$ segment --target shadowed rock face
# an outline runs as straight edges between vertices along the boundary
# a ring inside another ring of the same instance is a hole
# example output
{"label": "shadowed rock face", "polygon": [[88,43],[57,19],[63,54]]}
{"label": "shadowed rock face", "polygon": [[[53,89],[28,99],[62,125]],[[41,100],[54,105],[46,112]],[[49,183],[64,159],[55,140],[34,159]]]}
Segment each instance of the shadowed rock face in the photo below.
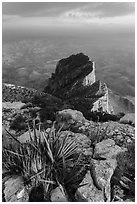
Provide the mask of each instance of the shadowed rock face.
{"label": "shadowed rock face", "polygon": [[104,82],[100,81],[96,81],[95,76],[95,66],[94,62],[90,60],[88,56],[87,56],[82,53],[78,53],[80,54],[72,55],[67,58],[61,59],[57,64],[55,72],[48,81],[48,85],[45,87],[44,92],[51,94],[63,100],[69,104],[73,106],[73,108],[82,112],[87,119],[90,119],[91,110],[94,111],[102,111],[106,112],[110,114],[116,114],[120,112],[134,112],[134,106],[128,99],[120,97],[112,97],[109,90],[107,86]]}
{"label": "shadowed rock face", "polygon": [[64,100],[69,104],[70,104],[76,109],[86,114],[84,116],[88,115],[88,114],[94,106],[94,110],[97,110],[102,107],[102,110],[109,112],[110,112],[110,110],[108,104],[108,89],[105,83],[104,83],[100,81],[95,81],[95,67],[94,62],[90,61],[88,56],[85,55],[81,53],[80,53],[76,55],[71,55],[70,57],[66,58],[63,59],[58,62],[55,73],[51,75],[53,76],[49,79],[48,85],[46,86],[44,91],[51,94]]}
{"label": "shadowed rock face", "polygon": [[[94,71],[92,74],[94,64],[93,62],[89,60],[88,56],[85,55],[81,53],[80,53],[76,55],[71,55],[70,57],[60,60],[57,65],[56,68],[55,74],[52,74],[52,76],[49,80],[49,82],[47,88],[46,86],[44,91],[57,96],[58,97],[62,98],[66,98],[70,97],[70,94],[77,89],[88,84],[91,84],[95,82],[95,78]],[[90,77],[87,76],[90,75]]]}

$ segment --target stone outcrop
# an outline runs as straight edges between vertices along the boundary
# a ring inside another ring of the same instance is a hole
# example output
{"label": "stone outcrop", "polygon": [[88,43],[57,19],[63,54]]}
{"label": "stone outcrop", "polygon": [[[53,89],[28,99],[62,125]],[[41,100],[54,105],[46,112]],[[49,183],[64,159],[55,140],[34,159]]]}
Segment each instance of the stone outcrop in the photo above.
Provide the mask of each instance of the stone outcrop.
{"label": "stone outcrop", "polygon": [[79,127],[77,131],[82,133],[86,135],[90,138],[92,143],[95,144],[107,139],[111,139],[114,140],[117,145],[121,147],[125,147],[129,144],[131,144],[135,142],[135,128],[127,124],[121,124],[117,122],[110,121],[110,122],[101,123],[89,122],[85,124],[84,124],[80,127]]}
{"label": "stone outcrop", "polygon": [[[73,132],[77,133],[81,133],[85,135],[89,138],[90,138],[92,144],[95,144],[108,139],[114,140],[117,145],[121,147],[125,147],[129,144],[130,144],[134,143],[135,139],[135,127],[132,126],[128,124],[124,124],[117,122],[110,121],[108,122],[103,122],[105,123],[99,122],[97,123],[92,121],[84,120],[82,114],[80,114],[81,118],[79,121],[73,118],[73,113],[72,115],[73,110],[69,111],[70,117],[72,119],[67,120],[62,123],[63,121],[60,116],[64,113],[65,109],[64,111],[60,111],[61,115],[59,113],[59,116],[57,113],[57,118],[56,122],[59,127],[61,127],[64,123],[65,129],[66,130],[70,130]],[[114,143],[113,145],[114,142],[112,142],[110,146],[113,150]],[[80,113],[75,110],[74,113],[74,115],[78,113]],[[104,146],[106,145],[104,141]]]}
{"label": "stone outcrop", "polygon": [[66,130],[70,128],[73,129],[71,128],[76,128],[84,123],[86,120],[81,112],[76,110],[69,109],[65,109],[61,111],[59,111],[56,115],[56,123],[60,128],[61,126],[63,130]]}
{"label": "stone outcrop", "polygon": [[68,202],[68,200],[66,196],[62,190],[61,187],[58,187],[54,189],[51,191],[51,199],[50,197],[51,201],[52,202]]}
{"label": "stone outcrop", "polygon": [[[94,154],[91,160],[90,161],[90,171],[87,171],[87,172],[84,178],[80,184],[81,187],[77,190],[75,195],[76,199],[76,201],[81,202],[105,202],[109,202],[112,200],[111,193],[112,192],[111,185],[111,180],[115,170],[117,166],[117,162],[116,157],[119,153],[124,152],[124,151],[121,147],[117,146],[113,140],[108,140],[96,144],[94,150]],[[104,146],[107,142],[108,142],[108,145]],[[99,154],[100,156],[97,155]]]}
{"label": "stone outcrop", "polygon": [[95,186],[92,178],[90,174],[90,171],[88,171],[83,180],[80,184],[80,185],[84,185],[80,187],[76,192],[75,197],[77,202],[104,202],[104,198],[103,191],[99,189]]}
{"label": "stone outcrop", "polygon": [[93,158],[98,159],[115,159],[118,154],[123,151],[123,152],[127,150],[126,148],[120,149],[122,148],[117,145],[116,146],[114,140],[110,139],[106,139],[108,140],[103,140],[103,141],[98,143],[95,145]]}
{"label": "stone outcrop", "polygon": [[[26,189],[25,190],[24,182],[21,176],[13,176],[10,178],[6,178],[6,176],[3,180],[5,188],[4,189],[4,198],[6,202],[28,202],[29,200],[29,196]],[[5,179],[5,183],[4,181]]]}
{"label": "stone outcrop", "polygon": [[[120,112],[127,111],[126,109],[126,105],[128,100],[123,98],[119,99],[115,98],[111,91],[110,91],[105,83],[101,81],[96,81],[95,70],[95,63],[89,59],[89,57],[81,53],[74,55],[72,55],[67,58],[60,60],[57,64],[55,72],[51,77],[49,80],[48,85],[45,87],[44,92],[51,94],[63,100],[67,101],[68,104],[70,104],[76,109],[84,113],[89,120],[88,116],[90,115],[91,110],[94,111],[103,111],[112,114]],[[127,107],[128,111],[132,113],[133,107],[134,105],[129,102],[131,105]],[[120,102],[124,100],[124,104]],[[86,110],[85,108],[86,105]]]}
{"label": "stone outcrop", "polygon": [[117,163],[116,156],[122,152],[128,151],[127,150],[126,148],[122,148],[115,144],[114,140],[110,139],[106,139],[108,140],[103,140],[103,141],[98,143],[95,145],[93,158],[91,161],[91,170],[90,170],[92,178],[94,179],[94,182],[97,187],[104,192],[104,200],[110,202],[111,200],[111,179],[117,166]]}
{"label": "stone outcrop", "polygon": [[81,111],[84,112],[84,106],[86,106],[86,112],[91,111],[89,110],[93,109],[93,111],[98,110],[102,110],[108,112],[113,112],[113,111],[112,107],[109,107],[108,98],[108,89],[105,83],[104,83],[100,81],[96,81],[95,72],[95,63],[89,59],[89,57],[81,53],[78,54],[74,55],[72,55],[67,58],[65,58],[59,61],[56,67],[56,71],[55,72],[49,80],[48,85],[46,86],[44,91],[62,99],[66,101],[70,104],[76,109]]}
{"label": "stone outcrop", "polygon": [[106,84],[100,81],[98,82],[99,84],[98,91],[97,93],[101,92],[102,94],[102,96],[98,98],[98,99],[94,104],[92,110],[92,111],[96,111],[101,110],[105,112],[112,113],[114,113],[113,107],[111,105],[109,101],[108,94],[108,89]]}
{"label": "stone outcrop", "polygon": [[[76,111],[71,110],[67,109],[63,111],[60,111],[60,115],[69,113],[69,117],[65,117],[67,123],[67,119],[69,124],[70,122],[70,127],[68,129],[76,122],[81,122],[81,126],[75,129],[76,133],[69,131],[61,131],[60,139],[64,138],[67,134],[71,142],[74,139],[78,145],[77,153],[82,155],[81,159],[81,163],[84,162],[88,167],[88,171],[90,167],[90,174],[89,170],[80,185],[87,184],[82,186],[77,190],[75,194],[75,198],[77,202],[90,202],[109,201],[117,195],[114,188],[119,187],[115,183],[118,175],[120,179],[119,180],[120,185],[122,185],[128,190],[132,191],[132,195],[134,192],[134,180],[129,182],[129,178],[125,178],[125,174],[121,176],[119,172],[124,172],[124,170],[119,169],[120,165],[118,165],[118,171],[116,171],[117,165],[117,155],[124,152],[126,150],[125,145],[127,145],[129,138],[131,143],[134,141],[134,129],[132,126],[113,122],[101,124],[101,123],[96,124],[94,122],[85,120],[82,114]],[[52,201],[60,201],[58,202],[64,201],[64,203],[67,198],[60,192],[59,188],[58,188],[52,192],[51,197]],[[22,143],[29,143],[29,134],[28,132],[22,135],[17,139]],[[113,178],[115,173],[116,177],[113,179],[114,183],[111,187],[112,176]],[[99,125],[100,130],[96,132],[96,125]],[[22,193],[26,192],[21,190],[21,192],[19,190],[19,195],[26,195],[20,193]],[[115,196],[111,197],[112,189],[113,186],[113,191]],[[107,129],[104,134],[103,132],[106,124]],[[69,163],[71,169],[74,165]],[[50,130],[49,128],[46,130],[47,134]],[[79,133],[80,127],[83,133]],[[93,137],[95,142],[92,143]],[[126,160],[122,155],[122,159]],[[32,139],[33,137],[33,131],[32,133]],[[112,139],[106,139],[110,137]],[[123,192],[123,197],[125,194]],[[133,161],[130,162],[133,164]]]}
{"label": "stone outcrop", "polygon": [[66,101],[67,103],[72,105],[74,109],[76,109],[82,112],[86,118],[90,119],[90,114],[91,110],[94,111],[102,111],[106,112],[110,114],[116,114],[120,112],[125,112],[125,113],[134,111],[134,104],[127,99],[114,94],[111,90],[109,90],[107,86],[104,82],[100,81],[96,81],[95,70],[95,62],[90,60],[88,56],[87,56],[82,53],[74,55],[69,56],[71,57],[61,59],[57,64],[56,69],[49,80],[47,85],[44,90],[44,92],[51,94]]}
{"label": "stone outcrop", "polygon": [[70,57],[62,59],[58,62],[56,67],[55,74],[52,74],[52,76],[49,80],[48,86],[46,87],[45,88],[45,92],[55,95],[58,97],[63,98],[69,97],[70,93],[68,92],[72,92],[76,89],[82,86],[87,86],[85,85],[91,84],[95,82],[95,76],[94,71],[92,74],[94,64],[93,62],[89,60],[88,56],[84,55],[81,53],[80,53],[76,55],[71,55]]}
{"label": "stone outcrop", "polygon": [[90,170],[91,175],[94,180],[95,187],[96,185],[97,187],[97,188],[103,192],[104,197],[104,201],[110,202],[111,200],[111,186],[110,184],[111,178],[117,165],[116,161],[115,159],[105,160],[96,160],[92,159],[91,162],[91,172]]}

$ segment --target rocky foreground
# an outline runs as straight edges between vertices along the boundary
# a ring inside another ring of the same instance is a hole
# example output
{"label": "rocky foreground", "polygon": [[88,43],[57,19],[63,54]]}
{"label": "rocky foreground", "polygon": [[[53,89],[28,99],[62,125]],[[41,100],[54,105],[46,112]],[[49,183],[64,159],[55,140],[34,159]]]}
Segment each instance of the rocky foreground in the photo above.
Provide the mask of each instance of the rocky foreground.
{"label": "rocky foreground", "polygon": [[[7,151],[12,150],[11,147],[14,146],[17,150],[20,145],[27,145],[35,140],[36,135],[39,135],[39,123],[41,126],[41,130],[48,138],[54,125],[55,130],[60,130],[60,144],[65,143],[64,138],[67,138],[67,144],[76,141],[75,155],[80,155],[77,163],[73,157],[67,164],[66,170],[68,177],[72,178],[73,167],[76,166],[77,177],[68,182],[65,176],[63,182],[53,178],[53,181],[48,181],[52,187],[48,192],[48,195],[45,199],[45,194],[42,187],[43,183],[38,178],[30,183],[26,183],[24,175],[19,173],[20,171],[15,171],[9,174],[7,170],[7,161],[3,159],[3,201],[10,202],[28,202],[36,201],[65,202],[69,201],[82,202],[130,202],[135,201],[135,130],[134,105],[130,102],[124,104],[119,102],[116,106],[117,99],[112,105],[109,95],[109,92],[106,84],[100,81],[95,81],[95,71],[94,62],[90,61],[88,57],[82,54],[78,54],[59,61],[55,72],[49,80],[48,85],[41,94],[33,90],[29,90],[24,88],[7,85],[3,85],[3,113],[2,117],[3,125],[3,148]],[[33,160],[29,169],[33,169],[33,175],[37,174]],[[34,125],[35,120],[35,131],[33,131]],[[12,159],[8,157],[9,161],[13,161]],[[121,113],[115,108],[118,107]]]}

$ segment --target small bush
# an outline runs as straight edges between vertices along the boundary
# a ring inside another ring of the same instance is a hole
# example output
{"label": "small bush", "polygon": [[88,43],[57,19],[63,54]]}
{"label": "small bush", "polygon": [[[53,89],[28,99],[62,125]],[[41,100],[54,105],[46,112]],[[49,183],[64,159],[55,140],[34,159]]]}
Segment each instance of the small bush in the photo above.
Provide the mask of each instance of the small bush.
{"label": "small bush", "polygon": [[14,118],[10,125],[10,128],[16,131],[18,131],[25,130],[27,127],[27,125],[25,121],[26,121],[26,118],[20,114],[18,114],[15,118],[15,120]]}
{"label": "small bush", "polygon": [[90,119],[95,122],[100,122],[115,121],[119,121],[120,117],[119,119],[119,116],[112,114],[106,113],[108,112],[98,111],[93,111],[95,112],[91,112],[90,116],[91,118]]}
{"label": "small bush", "polygon": [[135,145],[134,143],[127,146],[128,151],[120,153],[121,154],[117,155],[117,166],[111,180],[112,190],[114,186],[120,186],[124,191],[125,198],[131,197],[131,198],[135,196]]}
{"label": "small bush", "polygon": [[97,143],[98,143],[106,139],[108,139],[108,134],[110,130],[109,125],[109,124],[104,128],[102,129],[101,125],[99,124],[101,123],[96,123],[95,127],[94,125],[93,131],[91,128],[92,131],[89,136],[90,136],[91,144],[94,145]]}
{"label": "small bush", "polygon": [[127,146],[128,151],[121,153],[117,156],[118,169],[120,173],[121,177],[122,176],[125,174],[131,178],[133,181],[135,177],[135,145],[134,143]]}

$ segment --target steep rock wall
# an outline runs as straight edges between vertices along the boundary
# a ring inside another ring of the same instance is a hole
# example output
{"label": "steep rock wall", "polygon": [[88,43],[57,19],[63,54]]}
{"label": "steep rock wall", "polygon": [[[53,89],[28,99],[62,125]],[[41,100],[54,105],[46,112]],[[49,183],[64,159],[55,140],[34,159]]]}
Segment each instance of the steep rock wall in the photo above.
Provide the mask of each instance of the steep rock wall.
{"label": "steep rock wall", "polygon": [[93,63],[90,59],[89,61],[89,57],[81,53],[80,53],[76,55],[71,55],[70,57],[60,60],[57,64],[55,72],[49,80],[48,84],[45,88],[44,91],[57,96],[64,99],[65,98],[69,95],[69,92],[71,92],[74,90],[87,85],[95,82],[94,61]]}
{"label": "steep rock wall", "polygon": [[92,111],[103,111],[108,113],[113,114],[114,112],[113,108],[109,101],[108,90],[108,88],[106,84],[100,81],[99,88],[99,92],[104,92],[103,96],[98,99],[93,105]]}
{"label": "steep rock wall", "polygon": [[93,69],[91,73],[90,73],[84,78],[83,82],[83,86],[90,85],[91,85],[96,81],[95,70],[95,63],[93,60],[92,64],[93,62],[92,67]]}
{"label": "steep rock wall", "polygon": [[51,77],[49,81],[47,88],[46,86],[44,91],[51,94],[68,101],[69,99],[69,103],[79,110],[82,111],[84,110],[84,105],[88,110],[88,112],[92,110],[94,111],[97,110],[101,110],[105,111],[109,113],[113,112],[112,107],[110,108],[108,100],[108,89],[106,84],[100,81],[96,81],[95,70],[95,62],[91,61],[88,56],[85,55],[81,53],[78,53],[80,54],[70,56],[70,57],[60,60],[57,64],[55,72]]}

